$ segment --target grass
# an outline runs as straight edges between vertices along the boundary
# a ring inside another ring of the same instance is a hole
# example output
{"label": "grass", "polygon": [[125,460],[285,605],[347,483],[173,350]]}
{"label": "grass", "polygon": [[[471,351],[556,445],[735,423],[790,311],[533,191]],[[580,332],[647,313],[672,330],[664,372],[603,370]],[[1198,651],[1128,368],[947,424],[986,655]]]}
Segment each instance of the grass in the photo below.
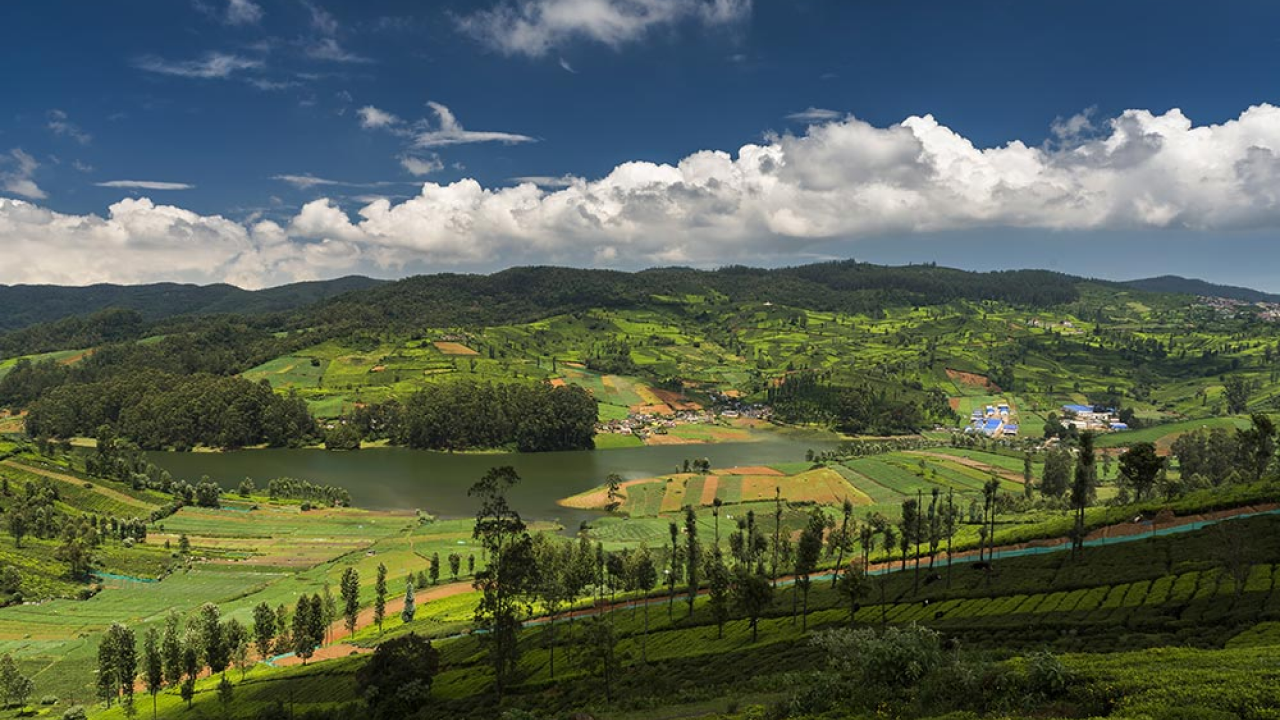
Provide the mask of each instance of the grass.
{"label": "grass", "polygon": [[[1229,588],[1214,582],[1211,594],[1182,601],[1160,593],[1184,583],[1217,540],[1211,531],[1089,549],[1082,563],[1071,562],[1066,553],[1001,560],[998,576],[960,570],[949,587],[940,582],[914,592],[911,571],[885,576],[886,606],[878,605],[879,579],[855,619],[861,624],[922,622],[959,637],[970,653],[991,649],[1017,666],[1017,652],[1054,647],[1072,674],[1080,702],[1104,702],[1111,717],[1171,717],[1170,708],[1187,709],[1186,717],[1208,717],[1209,708],[1230,708],[1241,717],[1262,718],[1280,699],[1280,684],[1272,682],[1280,656],[1275,621],[1261,623],[1244,632],[1227,630],[1263,618],[1276,590],[1254,590],[1236,599]],[[627,668],[614,690],[623,698],[613,707],[600,701],[596,681],[571,650],[575,625],[560,624],[556,679],[549,675],[548,629],[542,625],[523,631],[516,704],[551,714],[589,708],[598,717],[683,717],[690,708],[710,708],[715,717],[748,717],[720,714],[725,698],[785,698],[788,686],[809,681],[803,673],[821,668],[820,657],[807,648],[808,633],[790,617],[792,588],[784,587],[760,625],[758,641],[753,643],[747,621],[734,617],[717,633],[706,596],[698,598],[690,617],[682,598],[668,615],[667,602],[659,599],[649,608],[647,637],[644,611],[625,607],[609,614]],[[363,656],[283,669],[255,668],[236,689],[229,717],[248,717],[280,698],[294,698],[294,712],[335,707],[354,696],[353,676]],[[437,642],[443,660],[427,717],[494,716],[487,700],[491,679],[479,644],[474,636]],[[438,602],[435,616],[406,625],[393,618],[383,638],[411,630],[431,632],[465,621],[471,597]],[[845,623],[845,602],[819,577],[810,596],[809,631]],[[209,680],[202,681],[194,712],[188,713],[172,694],[161,695],[162,717],[223,717]],[[1248,533],[1272,556],[1280,555],[1280,517],[1245,520]],[[1257,564],[1250,578],[1274,577],[1277,567]],[[697,678],[685,693],[678,691],[671,679]],[[1181,558],[1169,575],[1167,557]],[[1191,623],[1178,623],[1179,615],[1199,618]],[[638,663],[642,645],[650,665]]]}

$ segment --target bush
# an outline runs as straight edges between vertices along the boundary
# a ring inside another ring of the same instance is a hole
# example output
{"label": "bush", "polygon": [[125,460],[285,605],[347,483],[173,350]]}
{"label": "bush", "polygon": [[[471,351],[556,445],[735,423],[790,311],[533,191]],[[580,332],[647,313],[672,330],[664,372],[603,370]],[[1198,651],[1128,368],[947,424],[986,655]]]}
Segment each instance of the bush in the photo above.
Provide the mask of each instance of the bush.
{"label": "bush", "polygon": [[815,634],[812,642],[826,653],[829,665],[838,672],[849,677],[856,685],[889,688],[903,688],[915,686],[923,677],[947,662],[948,653],[943,650],[939,633],[914,624],[903,627],[892,626],[878,632],[869,628],[852,630],[845,628],[822,631]]}
{"label": "bush", "polygon": [[1071,683],[1071,674],[1058,657],[1046,651],[1029,654],[1026,659],[1025,678],[1026,693],[1052,699],[1065,694]]}
{"label": "bush", "polygon": [[87,720],[87,714],[84,707],[78,705],[68,708],[62,715],[62,720]]}
{"label": "bush", "polygon": [[50,695],[45,695],[40,700],[40,704],[46,706],[56,705],[60,699],[58,697]]}

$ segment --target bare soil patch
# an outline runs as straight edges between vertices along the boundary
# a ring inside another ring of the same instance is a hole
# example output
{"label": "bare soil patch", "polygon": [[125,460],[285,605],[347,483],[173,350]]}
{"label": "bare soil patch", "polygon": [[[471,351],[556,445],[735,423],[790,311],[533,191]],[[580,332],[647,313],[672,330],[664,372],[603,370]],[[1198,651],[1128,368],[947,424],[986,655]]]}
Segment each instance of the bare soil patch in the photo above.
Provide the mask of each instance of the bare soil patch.
{"label": "bare soil patch", "polygon": [[705,480],[699,502],[700,506],[709,506],[713,505],[719,486],[719,477],[714,475],[708,475]]}
{"label": "bare soil patch", "polygon": [[985,376],[947,368],[946,373],[950,379],[960,384],[1001,392],[1001,389],[993,383]]}
{"label": "bare soil patch", "polygon": [[480,353],[460,343],[447,341],[436,341],[432,343],[440,352],[447,355],[470,356],[475,356]]}

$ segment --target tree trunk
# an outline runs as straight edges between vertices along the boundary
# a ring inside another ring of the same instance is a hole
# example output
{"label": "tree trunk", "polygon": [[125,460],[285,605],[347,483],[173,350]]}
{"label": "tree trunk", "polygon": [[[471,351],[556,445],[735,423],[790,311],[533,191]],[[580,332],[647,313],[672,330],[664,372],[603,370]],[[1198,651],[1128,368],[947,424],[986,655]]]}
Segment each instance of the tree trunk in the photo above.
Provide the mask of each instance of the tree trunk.
{"label": "tree trunk", "polygon": [[799,588],[797,584],[793,584],[793,599],[792,622],[794,624],[798,612]]}
{"label": "tree trunk", "polygon": [[642,637],[642,663],[647,664],[647,636],[649,632],[649,614],[648,591],[645,591],[644,600],[644,633]]}

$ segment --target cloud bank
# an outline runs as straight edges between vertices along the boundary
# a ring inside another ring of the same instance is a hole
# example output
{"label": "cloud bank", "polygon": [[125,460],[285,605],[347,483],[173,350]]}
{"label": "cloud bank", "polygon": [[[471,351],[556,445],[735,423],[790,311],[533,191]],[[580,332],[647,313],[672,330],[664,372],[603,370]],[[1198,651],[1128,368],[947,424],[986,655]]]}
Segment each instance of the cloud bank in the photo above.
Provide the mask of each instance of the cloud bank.
{"label": "cloud bank", "polygon": [[[162,279],[225,280],[248,286],[327,276],[356,268],[380,268],[390,273],[411,263],[432,266],[550,262],[578,265],[720,264],[748,258],[794,258],[826,242],[874,236],[999,227],[1045,230],[1179,229],[1220,231],[1280,228],[1280,108],[1261,104],[1222,124],[1196,126],[1177,109],[1161,114],[1132,109],[1109,121],[1077,122],[1050,143],[1031,145],[1018,141],[983,149],[929,116],[911,117],[890,127],[876,127],[851,117],[810,125],[804,133],[774,136],[731,152],[699,151],[673,164],[628,161],[599,179],[565,178],[550,184],[531,180],[507,187],[486,187],[471,178],[448,184],[425,182],[417,195],[398,203],[378,198],[349,213],[330,198],[314,199],[288,221],[245,224],[133,198],[111,205],[106,217],[60,215],[23,200],[0,200],[0,253],[33,260],[0,266],[0,282],[137,282]],[[107,251],[119,262],[99,263]],[[325,181],[307,176],[311,188]]]}

